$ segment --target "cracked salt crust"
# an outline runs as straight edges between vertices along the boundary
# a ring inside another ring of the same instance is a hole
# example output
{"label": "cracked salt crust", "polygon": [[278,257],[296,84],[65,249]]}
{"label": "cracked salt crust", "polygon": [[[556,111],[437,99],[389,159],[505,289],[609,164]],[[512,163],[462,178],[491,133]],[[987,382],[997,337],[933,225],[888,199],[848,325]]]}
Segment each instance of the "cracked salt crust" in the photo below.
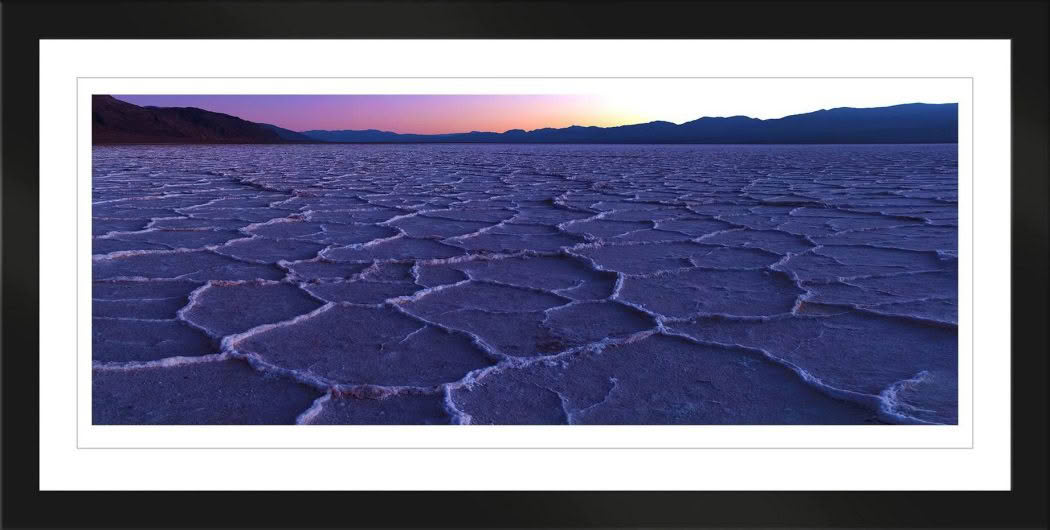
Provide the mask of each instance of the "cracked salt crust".
{"label": "cracked salt crust", "polygon": [[98,423],[356,423],[389,424],[477,423],[706,424],[953,423],[957,422],[956,146],[567,146],[489,145],[315,146],[139,146],[93,148],[93,422]]}

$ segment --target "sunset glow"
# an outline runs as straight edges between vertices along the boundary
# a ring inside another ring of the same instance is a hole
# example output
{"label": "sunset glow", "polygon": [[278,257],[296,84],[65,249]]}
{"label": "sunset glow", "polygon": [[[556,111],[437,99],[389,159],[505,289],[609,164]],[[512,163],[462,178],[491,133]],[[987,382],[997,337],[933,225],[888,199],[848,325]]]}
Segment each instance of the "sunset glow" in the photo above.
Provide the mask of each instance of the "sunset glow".
{"label": "sunset glow", "polygon": [[546,127],[564,127],[572,125],[612,126],[646,120],[639,117],[610,112],[599,98],[586,95],[172,95],[121,96],[115,97],[134,104],[170,107],[175,106],[191,106],[229,114],[251,121],[268,123],[297,131],[311,130],[376,129],[401,133],[427,134],[478,131],[504,131],[517,128],[529,130]]}
{"label": "sunset glow", "polygon": [[842,106],[873,107],[915,102],[938,103],[954,101],[936,90],[901,92],[874,86],[869,90],[804,90],[800,87],[785,98],[768,98],[770,93],[785,90],[765,85],[740,86],[712,82],[699,89],[694,85],[655,92],[643,89],[596,94],[439,94],[417,95],[406,94],[356,95],[114,95],[119,99],[138,105],[166,107],[195,107],[228,114],[250,121],[272,124],[295,131],[318,130],[358,130],[373,129],[402,133],[435,134],[477,131],[502,132],[512,129],[562,128],[573,125],[609,127],[662,120],[681,124],[705,116],[747,116],[766,119]]}

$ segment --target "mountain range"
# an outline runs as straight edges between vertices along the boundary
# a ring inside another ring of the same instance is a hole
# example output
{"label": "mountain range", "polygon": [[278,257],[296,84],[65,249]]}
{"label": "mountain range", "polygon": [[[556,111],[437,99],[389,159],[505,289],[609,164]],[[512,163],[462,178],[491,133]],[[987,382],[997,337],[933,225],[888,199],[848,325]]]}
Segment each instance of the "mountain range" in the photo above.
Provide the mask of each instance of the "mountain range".
{"label": "mountain range", "polygon": [[515,129],[504,132],[473,132],[442,134],[406,134],[375,130],[313,130],[298,132],[263,123],[250,122],[233,116],[192,107],[163,107],[139,106],[104,95],[94,95],[93,100],[93,144],[157,143],[556,143],[614,143],[735,144],[906,143],[957,143],[958,104],[930,104],[916,103],[874,108],[836,108],[766,120],[743,116],[723,117],[704,117],[680,124],[662,121],[612,127],[576,126],[530,130]]}
{"label": "mountain range", "polygon": [[164,107],[140,106],[125,102],[107,95],[92,95],[92,144],[158,143],[269,143],[314,142],[318,141],[297,133],[271,125],[252,122],[233,116],[192,107]]}

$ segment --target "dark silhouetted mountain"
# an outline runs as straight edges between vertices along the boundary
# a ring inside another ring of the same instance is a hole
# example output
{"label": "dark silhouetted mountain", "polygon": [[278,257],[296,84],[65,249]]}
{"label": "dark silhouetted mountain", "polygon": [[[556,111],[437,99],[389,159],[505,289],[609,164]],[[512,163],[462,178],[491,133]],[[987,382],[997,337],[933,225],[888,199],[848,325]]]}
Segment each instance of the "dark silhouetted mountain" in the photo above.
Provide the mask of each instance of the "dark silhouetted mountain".
{"label": "dark silhouetted mountain", "polygon": [[119,100],[107,95],[93,95],[92,100],[93,127],[92,142],[96,144],[147,143],[287,143],[291,141],[315,141],[294,132],[268,125],[251,122],[229,115],[191,107],[165,107],[139,106]]}
{"label": "dark silhouetted mountain", "polygon": [[443,142],[480,143],[686,143],[713,144],[736,143],[750,144],[875,143],[953,143],[957,141],[957,104],[926,104],[917,103],[875,108],[839,108],[766,120],[742,116],[726,117],[705,117],[678,125],[665,121],[610,127],[593,127],[573,126],[559,129],[547,128],[525,131],[517,128],[503,133],[481,132],[424,135],[396,133],[376,130],[304,131],[305,136],[328,142],[373,143],[420,143]]}
{"label": "dark silhouetted mountain", "polygon": [[95,95],[93,99],[93,143],[291,143],[316,142],[361,143],[652,143],[694,144],[937,143],[953,143],[957,141],[957,104],[927,104],[917,103],[875,108],[838,108],[765,120],[742,116],[724,117],[705,117],[678,125],[670,122],[661,121],[612,127],[576,126],[530,130],[515,129],[504,132],[474,132],[443,134],[405,134],[376,130],[311,130],[300,133],[268,124],[250,122],[233,116],[191,107],[141,107],[107,96]]}

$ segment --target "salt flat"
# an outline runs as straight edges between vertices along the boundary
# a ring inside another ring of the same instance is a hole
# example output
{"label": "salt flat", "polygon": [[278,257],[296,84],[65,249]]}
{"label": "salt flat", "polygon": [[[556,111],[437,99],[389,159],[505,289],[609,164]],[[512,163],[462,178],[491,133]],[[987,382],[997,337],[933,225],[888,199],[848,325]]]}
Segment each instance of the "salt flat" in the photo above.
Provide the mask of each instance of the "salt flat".
{"label": "salt flat", "polygon": [[96,146],[93,151],[93,422],[97,424],[302,423],[431,424],[449,423],[548,424],[836,424],[957,422],[957,146],[951,145],[685,146],[428,144],[421,145]]}

